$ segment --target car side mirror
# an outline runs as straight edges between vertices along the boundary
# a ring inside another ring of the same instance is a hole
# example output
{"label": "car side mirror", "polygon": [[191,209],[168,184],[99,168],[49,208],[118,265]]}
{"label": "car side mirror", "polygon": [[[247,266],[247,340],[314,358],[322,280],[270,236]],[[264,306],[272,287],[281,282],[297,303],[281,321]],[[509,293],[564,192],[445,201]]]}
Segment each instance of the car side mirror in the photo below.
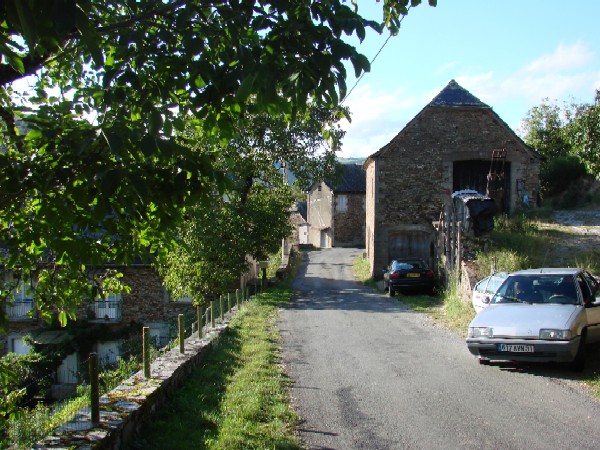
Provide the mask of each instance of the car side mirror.
{"label": "car side mirror", "polygon": [[492,299],[488,296],[487,296],[483,298],[482,301],[485,304],[489,304],[491,300]]}

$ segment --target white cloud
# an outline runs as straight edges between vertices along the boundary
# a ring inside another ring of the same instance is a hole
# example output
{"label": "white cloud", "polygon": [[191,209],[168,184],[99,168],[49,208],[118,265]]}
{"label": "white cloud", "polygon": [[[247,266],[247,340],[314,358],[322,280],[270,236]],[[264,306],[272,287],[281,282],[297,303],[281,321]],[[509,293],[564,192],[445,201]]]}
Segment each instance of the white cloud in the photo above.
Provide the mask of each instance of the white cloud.
{"label": "white cloud", "polygon": [[567,45],[560,43],[553,53],[542,55],[523,68],[523,72],[535,74],[553,72],[559,72],[567,70],[571,70],[585,66],[594,60],[594,53],[588,49],[586,44],[582,41],[578,41],[573,44]]}
{"label": "white cloud", "polygon": [[457,61],[452,61],[439,66],[436,70],[435,68],[434,74],[437,75],[443,75],[443,74],[448,72],[459,64],[458,63]]}
{"label": "white cloud", "polygon": [[419,99],[405,88],[398,88],[392,91],[378,91],[373,86],[366,84],[354,90],[345,103],[350,109],[352,120],[350,124],[346,122],[342,123],[342,127],[347,131],[340,156],[349,157],[365,157],[375,152],[393,138],[415,114],[414,110],[419,107]]}
{"label": "white cloud", "polygon": [[[585,42],[578,41],[572,44],[559,44],[553,51],[541,55],[519,67],[509,67],[500,63],[491,70],[475,71],[471,68],[460,68],[456,62],[450,62],[439,66],[435,72],[442,77],[446,76],[445,72],[454,72],[452,76],[458,83],[491,107],[516,131],[521,121],[532,107],[538,105],[546,98],[559,101],[593,102],[596,89],[600,89],[600,75],[595,54]],[[350,96],[347,103],[353,115],[353,123],[342,126],[347,131],[341,156],[367,156],[375,152],[390,141],[408,122],[439,93],[444,85],[428,86],[426,90],[416,90],[414,86],[404,86],[389,92],[389,86],[372,85],[361,85]]]}

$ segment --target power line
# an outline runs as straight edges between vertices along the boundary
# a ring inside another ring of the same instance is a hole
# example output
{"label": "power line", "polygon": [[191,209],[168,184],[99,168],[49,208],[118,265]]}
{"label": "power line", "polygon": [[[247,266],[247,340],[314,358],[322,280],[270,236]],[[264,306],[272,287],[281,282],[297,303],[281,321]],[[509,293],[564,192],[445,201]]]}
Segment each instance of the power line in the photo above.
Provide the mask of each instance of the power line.
{"label": "power line", "polygon": [[[356,81],[348,93],[344,97],[339,104],[343,104],[346,99],[348,98],[367,72],[363,71],[361,75]],[[370,62],[370,65],[373,66],[373,64],[377,58],[389,41],[394,35],[390,34]],[[403,15],[400,20],[398,28],[400,31],[401,24],[404,19],[407,15],[410,9],[410,5],[407,10],[407,14]]]}

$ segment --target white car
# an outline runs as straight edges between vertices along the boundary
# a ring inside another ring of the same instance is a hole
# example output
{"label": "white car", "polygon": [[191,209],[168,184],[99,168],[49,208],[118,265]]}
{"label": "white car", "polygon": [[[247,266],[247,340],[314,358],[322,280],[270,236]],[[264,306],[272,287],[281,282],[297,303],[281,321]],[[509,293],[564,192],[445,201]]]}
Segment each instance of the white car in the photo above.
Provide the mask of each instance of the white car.
{"label": "white car", "polygon": [[599,284],[591,274],[583,269],[571,268],[539,268],[510,273],[492,298],[489,305],[478,314],[470,323],[466,341],[469,351],[478,358],[480,363],[488,363],[492,361],[556,362],[569,363],[573,369],[579,371],[583,370],[585,359],[585,344],[589,343],[600,342],[600,301]]}
{"label": "white car", "polygon": [[473,289],[472,300],[472,304],[477,313],[478,313],[487,306],[501,284],[507,278],[508,274],[507,272],[497,272],[483,279],[476,283]]}

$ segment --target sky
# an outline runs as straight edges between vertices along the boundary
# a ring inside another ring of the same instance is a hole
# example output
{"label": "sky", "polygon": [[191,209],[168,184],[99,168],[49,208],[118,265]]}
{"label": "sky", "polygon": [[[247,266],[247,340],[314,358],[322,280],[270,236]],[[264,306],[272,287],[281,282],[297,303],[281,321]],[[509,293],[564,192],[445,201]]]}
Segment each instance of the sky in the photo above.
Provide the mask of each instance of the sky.
{"label": "sky", "polygon": [[[353,121],[341,123],[346,133],[339,157],[368,157],[386,144],[453,79],[489,106],[517,133],[529,110],[546,99],[561,105],[565,102],[590,103],[594,101],[596,89],[600,89],[600,0],[438,0],[438,7],[432,7],[424,0],[422,4],[411,9],[403,20],[399,34],[389,40],[372,63],[371,70],[356,83],[353,69],[348,69],[348,90],[354,89],[343,102],[351,111]],[[388,34],[379,35],[373,32],[361,43],[354,39],[349,39],[370,61],[383,46]],[[372,0],[358,0],[359,13],[368,18],[379,18],[382,4]]]}

